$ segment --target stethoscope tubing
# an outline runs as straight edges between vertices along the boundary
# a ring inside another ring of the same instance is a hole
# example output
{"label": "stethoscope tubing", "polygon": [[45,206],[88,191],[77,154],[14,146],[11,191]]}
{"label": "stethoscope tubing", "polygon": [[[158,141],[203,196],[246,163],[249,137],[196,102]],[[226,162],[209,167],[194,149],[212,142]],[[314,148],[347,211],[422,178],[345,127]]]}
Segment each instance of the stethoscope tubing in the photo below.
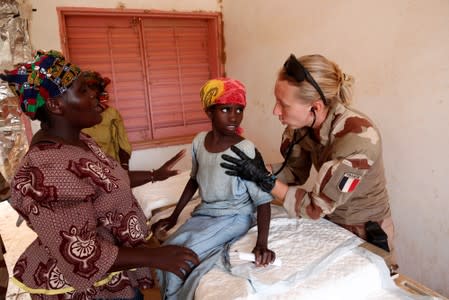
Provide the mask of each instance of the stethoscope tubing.
{"label": "stethoscope tubing", "polygon": [[[308,131],[303,135],[297,139],[296,137],[298,133],[299,130],[295,128],[293,137],[292,142],[290,142],[286,152],[286,155],[284,161],[281,166],[280,169],[275,172],[273,172],[273,175],[276,176],[284,169],[287,164],[288,160],[290,157],[292,153],[293,147],[300,142],[308,135],[309,131]],[[314,118],[312,123],[309,129],[312,129],[315,123],[316,119],[316,115],[314,110],[312,108],[311,112],[313,113]]]}

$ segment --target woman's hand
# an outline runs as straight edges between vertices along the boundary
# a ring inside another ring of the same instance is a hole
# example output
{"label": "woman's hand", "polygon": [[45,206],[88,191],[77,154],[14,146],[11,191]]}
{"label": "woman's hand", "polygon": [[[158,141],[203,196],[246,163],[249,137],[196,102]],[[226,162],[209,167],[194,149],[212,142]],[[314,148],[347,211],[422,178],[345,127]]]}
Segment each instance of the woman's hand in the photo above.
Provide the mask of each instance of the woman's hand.
{"label": "woman's hand", "polygon": [[198,257],[195,252],[188,248],[180,246],[172,245],[167,245],[156,248],[148,249],[148,251],[151,251],[151,267],[159,269],[165,271],[171,272],[183,280],[185,280],[195,266],[197,266],[200,262]]}
{"label": "woman's hand", "polygon": [[128,247],[119,247],[118,254],[114,263],[108,271],[111,272],[143,267],[155,268],[173,273],[180,278],[184,280],[195,266],[199,264],[200,262],[197,254],[190,249],[185,247],[174,245],[168,245],[159,247],[151,248],[147,246],[134,248]]}
{"label": "woman's hand", "polygon": [[225,173],[232,176],[238,176],[246,180],[255,182],[260,188],[266,192],[271,192],[275,184],[276,178],[266,169],[265,164],[261,155],[259,151],[255,148],[255,157],[252,159],[248,157],[245,153],[235,146],[231,146],[231,150],[238,155],[240,159],[235,158],[225,154],[222,155],[222,159],[233,164],[221,163],[220,166],[226,169]]}
{"label": "woman's hand", "polygon": [[174,156],[166,162],[158,169],[153,171],[153,180],[156,181],[162,181],[172,176],[179,174],[179,170],[172,170],[172,169],[176,163],[180,161],[186,154],[186,150],[184,149],[180,151]]}
{"label": "woman's hand", "polygon": [[119,158],[119,160],[121,165],[125,170],[129,171],[129,166],[130,154],[126,152],[126,151],[121,148],[119,148],[119,154],[118,152]]}
{"label": "woman's hand", "polygon": [[255,263],[257,267],[262,266],[266,266],[273,263],[275,260],[276,256],[274,252],[265,247],[258,246],[256,245],[252,252],[253,253],[255,254]]}

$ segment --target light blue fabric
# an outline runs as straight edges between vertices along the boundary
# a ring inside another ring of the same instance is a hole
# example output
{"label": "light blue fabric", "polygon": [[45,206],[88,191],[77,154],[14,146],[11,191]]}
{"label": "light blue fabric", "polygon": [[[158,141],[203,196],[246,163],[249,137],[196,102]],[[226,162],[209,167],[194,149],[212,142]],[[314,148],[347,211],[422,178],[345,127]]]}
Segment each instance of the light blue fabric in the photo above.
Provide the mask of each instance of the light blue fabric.
{"label": "light blue fabric", "polygon": [[[225,153],[232,156],[237,157],[230,149],[217,153],[209,153],[204,146],[204,142],[207,132],[202,132],[197,135],[192,143],[192,168],[191,177],[197,180],[202,203],[194,210],[191,218],[184,224],[166,241],[163,245],[181,245],[192,249],[199,257],[200,263],[192,272],[184,282],[172,273],[158,271],[158,275],[163,299],[193,299],[196,288],[202,276],[210,270],[221,256],[225,247],[246,233],[254,221],[254,213],[257,206],[268,203],[272,200],[272,196],[264,192],[253,183],[224,173],[224,169],[219,165],[223,162],[221,155]],[[255,157],[255,146],[249,140],[244,140],[235,145],[250,157]]]}
{"label": "light blue fabric", "polygon": [[188,277],[185,282],[171,272],[163,272],[157,270],[161,291],[162,299],[178,299],[182,300],[189,299],[193,299],[195,291],[201,277],[211,269],[220,257],[226,244],[233,241],[246,233],[249,229],[253,221],[253,215],[214,216],[195,216],[191,218],[176,231],[163,245],[181,245],[192,249],[198,256],[201,262],[191,273]]}
{"label": "light blue fabric", "polygon": [[[215,216],[239,214],[252,214],[257,206],[270,202],[273,198],[270,194],[263,191],[253,182],[243,180],[239,177],[225,174],[225,169],[220,166],[220,163],[225,162],[221,157],[223,153],[238,158],[238,156],[229,148],[222,152],[216,153],[211,153],[206,150],[204,146],[204,142],[207,132],[201,132],[195,138],[192,143],[192,166],[191,177],[196,179],[199,185],[199,192],[202,199],[201,203],[191,215],[204,215]],[[255,147],[253,143],[248,140],[244,140],[235,145],[247,155],[252,158],[255,156]]]}

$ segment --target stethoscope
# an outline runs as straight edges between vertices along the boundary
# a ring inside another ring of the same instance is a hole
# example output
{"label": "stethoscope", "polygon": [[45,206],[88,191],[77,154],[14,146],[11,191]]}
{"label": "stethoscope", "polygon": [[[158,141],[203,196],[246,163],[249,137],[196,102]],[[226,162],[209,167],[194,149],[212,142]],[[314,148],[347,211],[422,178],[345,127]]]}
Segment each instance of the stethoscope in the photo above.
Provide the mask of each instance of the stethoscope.
{"label": "stethoscope", "polygon": [[312,130],[316,120],[316,115],[314,107],[313,106],[310,110],[313,114],[313,121],[307,132],[298,138],[299,130],[300,129],[295,129],[294,132],[292,142],[290,142],[287,149],[285,158],[280,169],[273,173],[274,176],[278,175],[284,168],[287,164],[288,160],[292,154],[293,148],[295,145],[302,141],[305,137],[309,135],[310,131]]}

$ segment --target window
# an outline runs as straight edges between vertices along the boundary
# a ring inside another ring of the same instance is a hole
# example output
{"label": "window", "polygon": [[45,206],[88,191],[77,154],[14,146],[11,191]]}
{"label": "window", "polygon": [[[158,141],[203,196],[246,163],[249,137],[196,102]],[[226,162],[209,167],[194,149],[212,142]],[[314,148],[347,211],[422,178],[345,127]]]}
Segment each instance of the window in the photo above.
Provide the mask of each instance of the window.
{"label": "window", "polygon": [[210,128],[210,123],[200,105],[199,91],[203,83],[210,78],[220,76],[223,68],[219,60],[221,56],[221,31],[219,14],[185,13],[173,13],[80,9],[63,9],[57,9],[60,15],[63,50],[68,59],[82,68],[94,70],[110,78],[112,82],[108,88],[110,95],[110,104],[118,109],[123,117],[129,138],[135,148],[139,148],[189,142],[196,133]]}

